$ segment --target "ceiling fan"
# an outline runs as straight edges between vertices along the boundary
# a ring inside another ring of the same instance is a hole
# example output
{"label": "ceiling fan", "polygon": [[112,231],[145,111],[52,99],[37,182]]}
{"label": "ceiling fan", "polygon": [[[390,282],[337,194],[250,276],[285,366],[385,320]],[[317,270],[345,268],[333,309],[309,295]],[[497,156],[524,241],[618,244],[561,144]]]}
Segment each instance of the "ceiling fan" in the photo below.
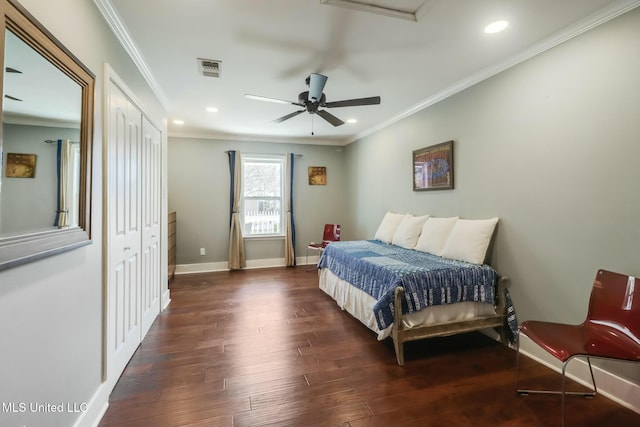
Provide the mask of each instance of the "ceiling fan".
{"label": "ceiling fan", "polygon": [[306,83],[309,89],[299,94],[297,102],[278,99],[255,95],[246,94],[245,97],[258,100],[296,105],[304,108],[276,119],[273,122],[279,123],[305,112],[318,115],[334,126],[339,126],[345,123],[342,120],[333,115],[326,110],[318,108],[330,108],[380,104],[381,100],[379,96],[328,102],[323,91],[325,85],[328,77],[317,73],[312,73],[306,79]]}

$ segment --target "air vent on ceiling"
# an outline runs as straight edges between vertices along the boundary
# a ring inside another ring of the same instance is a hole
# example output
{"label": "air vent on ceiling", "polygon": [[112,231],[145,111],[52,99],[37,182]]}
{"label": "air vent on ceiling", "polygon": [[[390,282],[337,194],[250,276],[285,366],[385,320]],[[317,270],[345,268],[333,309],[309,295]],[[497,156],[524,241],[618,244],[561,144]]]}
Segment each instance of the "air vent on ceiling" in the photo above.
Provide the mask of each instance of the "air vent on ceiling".
{"label": "air vent on ceiling", "polygon": [[206,77],[211,77],[220,78],[222,73],[221,67],[222,61],[207,59],[198,58],[199,67],[202,75]]}
{"label": "air vent on ceiling", "polygon": [[410,21],[417,22],[417,16],[418,12],[425,2],[425,0],[406,0],[402,1],[394,0],[320,0],[321,4],[336,6],[382,15],[384,16],[398,18]]}

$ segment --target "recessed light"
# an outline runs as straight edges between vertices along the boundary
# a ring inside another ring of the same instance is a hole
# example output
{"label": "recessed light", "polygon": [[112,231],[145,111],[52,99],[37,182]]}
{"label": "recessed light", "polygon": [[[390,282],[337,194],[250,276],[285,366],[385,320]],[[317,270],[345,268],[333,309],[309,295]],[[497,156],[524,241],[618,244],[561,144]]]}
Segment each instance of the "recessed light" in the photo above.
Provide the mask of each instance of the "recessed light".
{"label": "recessed light", "polygon": [[173,123],[177,125],[183,125],[184,123],[184,121],[182,120],[174,120]]}
{"label": "recessed light", "polygon": [[208,112],[215,113],[219,111],[218,108],[214,107],[207,107],[206,110]]}
{"label": "recessed light", "polygon": [[500,32],[507,28],[509,24],[508,21],[504,20],[500,20],[492,22],[484,28],[485,33],[492,34]]}
{"label": "recessed light", "polygon": [[355,119],[351,118],[353,119],[348,119],[347,122],[348,123],[352,124],[357,123],[357,119]]}

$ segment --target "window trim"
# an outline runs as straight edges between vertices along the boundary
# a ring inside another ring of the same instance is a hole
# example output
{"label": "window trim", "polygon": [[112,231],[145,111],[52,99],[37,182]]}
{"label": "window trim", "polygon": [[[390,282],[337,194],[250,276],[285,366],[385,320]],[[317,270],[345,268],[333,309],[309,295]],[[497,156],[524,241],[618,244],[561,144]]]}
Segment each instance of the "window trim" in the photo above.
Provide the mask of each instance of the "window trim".
{"label": "window trim", "polygon": [[[243,153],[241,157],[242,192],[240,200],[239,214],[243,238],[250,240],[273,240],[285,238],[285,189],[286,159],[285,155],[277,154],[257,154],[253,153],[245,154]],[[280,164],[280,197],[274,196],[257,197],[251,196],[245,198],[245,181],[244,176],[245,168],[245,164],[250,162],[271,163]],[[244,229],[245,223],[245,200],[253,200],[263,200],[267,199],[280,201],[280,221],[279,228],[281,231],[276,233],[246,234]]]}

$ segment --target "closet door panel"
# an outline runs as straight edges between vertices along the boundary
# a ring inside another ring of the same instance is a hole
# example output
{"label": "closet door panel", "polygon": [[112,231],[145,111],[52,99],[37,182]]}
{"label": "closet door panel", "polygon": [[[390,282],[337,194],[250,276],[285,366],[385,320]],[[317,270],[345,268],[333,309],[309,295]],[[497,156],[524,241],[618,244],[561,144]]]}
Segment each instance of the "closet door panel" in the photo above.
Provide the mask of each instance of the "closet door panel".
{"label": "closet door panel", "polygon": [[142,124],[142,150],[141,173],[142,191],[141,195],[142,205],[142,238],[143,272],[141,285],[142,289],[142,336],[145,335],[160,311],[161,265],[160,235],[161,217],[161,132],[152,125],[147,119],[143,117]]}
{"label": "closet door panel", "polygon": [[106,246],[107,258],[107,346],[108,372],[116,374],[116,380],[141,342],[141,267],[140,192],[141,114],[119,88],[112,83],[109,92],[107,158],[106,201],[108,214]]}

